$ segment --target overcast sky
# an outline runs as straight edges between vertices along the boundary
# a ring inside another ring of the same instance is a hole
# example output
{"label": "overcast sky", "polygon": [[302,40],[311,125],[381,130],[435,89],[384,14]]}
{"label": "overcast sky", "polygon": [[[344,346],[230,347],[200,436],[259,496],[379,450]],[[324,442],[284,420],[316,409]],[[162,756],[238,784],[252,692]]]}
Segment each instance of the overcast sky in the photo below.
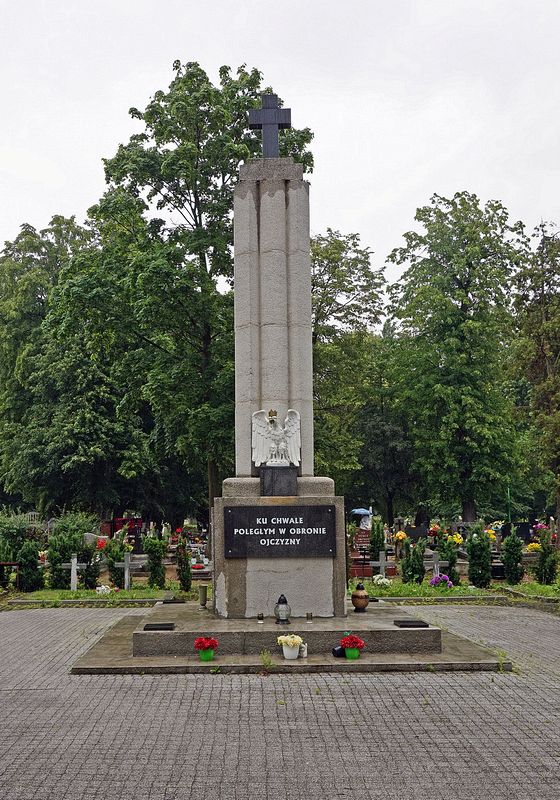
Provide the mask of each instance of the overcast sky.
{"label": "overcast sky", "polygon": [[315,171],[311,177],[312,233],[323,232],[327,226],[358,233],[375,252],[374,264],[381,267],[389,250],[401,243],[401,234],[412,227],[415,208],[426,203],[434,192],[448,196],[466,188],[484,199],[499,199],[531,228],[542,218],[560,223],[560,2],[551,0],[175,0],[0,0],[0,69],[2,93],[2,122],[0,128],[0,242],[15,237],[23,221],[42,228],[54,214],[76,215],[79,222],[104,190],[102,162],[139,127],[127,114],[131,106],[143,108],[157,89],[166,89],[172,78],[172,61],[198,61],[214,80],[220,64],[256,66],[292,110],[292,124],[314,130]]}

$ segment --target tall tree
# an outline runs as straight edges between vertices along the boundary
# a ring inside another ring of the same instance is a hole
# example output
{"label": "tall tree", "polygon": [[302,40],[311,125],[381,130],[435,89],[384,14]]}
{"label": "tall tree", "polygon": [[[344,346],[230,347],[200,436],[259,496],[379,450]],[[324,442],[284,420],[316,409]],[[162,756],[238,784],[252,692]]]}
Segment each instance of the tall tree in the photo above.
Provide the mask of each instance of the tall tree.
{"label": "tall tree", "polygon": [[398,265],[407,265],[404,274],[392,289],[393,313],[409,343],[405,350],[403,396],[408,406],[415,451],[415,465],[436,503],[459,501],[464,520],[474,520],[478,504],[496,487],[505,483],[514,458],[512,412],[510,401],[503,391],[503,380],[505,344],[511,332],[509,288],[512,275],[525,257],[526,241],[521,223],[510,223],[507,211],[499,202],[491,201],[482,206],[475,195],[462,191],[449,200],[434,194],[430,205],[418,209],[415,218],[423,230],[405,233],[405,246],[394,250],[389,260]]}
{"label": "tall tree", "polygon": [[554,502],[556,509],[556,517],[560,519],[560,239],[552,224],[543,222],[535,229],[533,237],[537,245],[518,274],[516,306],[521,332],[519,359],[531,388],[530,395],[530,406],[538,437],[538,450],[543,460],[554,476]]}
{"label": "tall tree", "polygon": [[382,308],[384,279],[382,270],[373,270],[371,263],[372,251],[367,247],[361,247],[359,234],[344,234],[328,228],[327,233],[312,237],[311,244],[313,330],[314,343],[330,339],[342,331],[367,330],[380,321]]}
{"label": "tall tree", "polygon": [[[176,398],[179,392],[192,393],[192,400],[178,428],[166,425],[166,431],[179,447],[191,446],[207,455],[210,503],[219,490],[219,462],[226,466],[219,427],[224,417],[223,404],[227,403],[231,417],[232,397],[229,384],[219,385],[219,375],[224,367],[229,381],[232,366],[225,367],[223,356],[231,341],[229,334],[224,338],[224,324],[231,307],[231,300],[220,296],[218,281],[232,278],[232,216],[233,190],[240,162],[260,154],[260,139],[246,127],[248,110],[259,105],[262,89],[260,72],[240,67],[235,75],[225,66],[219,70],[219,83],[216,87],[198,64],[174,62],[175,76],[167,92],[158,91],[143,112],[133,107],[130,114],[144,124],[144,131],[119,148],[114,158],[106,160],[106,174],[112,191],[119,188],[145,202],[144,214],[162,240],[177,248],[176,275],[166,274],[161,290],[157,291],[157,268],[142,284],[159,303],[159,315],[168,315],[174,321],[167,328],[167,337],[175,340],[170,349],[182,352],[193,378],[185,385],[177,384],[170,372],[160,370],[150,389],[152,402],[161,395]],[[312,167],[312,155],[306,148],[313,136],[309,130],[290,129],[281,139],[281,156],[291,155],[308,169]]]}
{"label": "tall tree", "polygon": [[371,264],[371,249],[360,246],[359,234],[342,234],[329,228],[326,233],[312,238],[311,244],[315,426],[315,468],[318,473],[333,475],[340,493],[352,490],[355,476],[360,467],[359,456],[363,441],[359,432],[359,416],[366,400],[362,380],[370,345],[368,331],[381,319],[383,279],[382,270],[374,270]]}
{"label": "tall tree", "polygon": [[25,473],[16,477],[17,467],[14,463],[14,444],[19,431],[25,427],[24,419],[35,399],[33,387],[27,379],[27,359],[42,347],[44,338],[43,325],[49,311],[49,299],[62,271],[76,254],[93,246],[93,237],[90,231],[76,223],[74,219],[55,215],[46,229],[39,231],[27,224],[22,225],[20,233],[13,242],[7,242],[0,257],[0,460],[1,480],[8,491],[16,495],[21,494],[25,500],[32,501],[25,493]]}
{"label": "tall tree", "polygon": [[375,499],[382,508],[389,525],[393,524],[396,503],[410,505],[413,494],[415,479],[413,468],[413,452],[409,429],[410,425],[402,399],[401,390],[402,376],[400,371],[401,365],[399,357],[403,342],[395,334],[394,324],[387,322],[383,325],[382,335],[370,336],[370,353],[361,375],[366,401],[360,415],[359,429],[363,439],[363,446],[359,457],[362,467],[359,477],[363,486],[364,497]]}

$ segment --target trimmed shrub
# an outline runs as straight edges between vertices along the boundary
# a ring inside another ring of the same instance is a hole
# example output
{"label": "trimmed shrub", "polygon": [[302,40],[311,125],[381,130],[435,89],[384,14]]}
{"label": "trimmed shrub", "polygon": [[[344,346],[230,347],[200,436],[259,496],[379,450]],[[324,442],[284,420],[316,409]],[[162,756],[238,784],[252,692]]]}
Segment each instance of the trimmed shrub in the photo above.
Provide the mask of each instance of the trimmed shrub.
{"label": "trimmed shrub", "polygon": [[72,536],[76,534],[81,536],[81,541],[83,541],[83,534],[93,532],[99,529],[100,520],[98,516],[92,513],[77,511],[78,512],[70,511],[64,513],[61,517],[56,520],[53,534],[58,535]]}
{"label": "trimmed shrub", "polygon": [[408,538],[404,543],[405,554],[401,561],[401,571],[403,583],[416,583],[421,584],[425,578],[424,556],[427,540],[422,538],[413,546]]}
{"label": "trimmed shrub", "polygon": [[177,575],[182,591],[189,592],[192,585],[191,554],[186,538],[182,537],[179,540],[177,548]]}
{"label": "trimmed shrub", "polygon": [[48,541],[49,585],[51,589],[69,589],[71,580],[70,570],[62,568],[62,563],[69,562],[73,553],[78,554],[78,561],[87,564],[86,568],[78,575],[83,581],[86,588],[95,588],[99,571],[99,565],[94,564],[95,559],[89,545],[84,545],[84,534],[94,531],[99,525],[99,518],[94,514],[79,511],[77,512],[66,512],[56,520],[54,530]]}
{"label": "trimmed shrub", "polygon": [[92,590],[96,589],[100,571],[100,553],[94,544],[89,545],[82,545],[81,549],[78,553],[78,561],[87,566],[78,574],[83,583],[84,588]]}
{"label": "trimmed shrub", "polygon": [[[2,538],[0,538],[0,561],[14,561],[12,548],[9,543]],[[0,566],[0,588],[5,590],[8,586],[12,567]]]}
{"label": "trimmed shrub", "polygon": [[385,540],[383,522],[382,518],[378,516],[374,516],[372,519],[372,523],[369,548],[370,550],[370,558],[375,561],[379,559],[380,552],[385,550]]}
{"label": "trimmed shrub", "polygon": [[538,582],[545,585],[549,585],[554,583],[557,570],[557,553],[552,544],[550,529],[544,529],[540,534],[540,541],[541,547],[537,564],[534,571],[535,577]]}
{"label": "trimmed shrub", "polygon": [[55,532],[49,537],[47,558],[49,566],[49,588],[54,589],[69,589],[71,581],[71,573],[70,569],[61,567],[64,562],[69,562],[73,553],[79,554],[83,548],[83,533],[61,533]]}
{"label": "trimmed shrub", "polygon": [[131,546],[124,543],[125,529],[124,534],[121,530],[112,538],[108,540],[107,544],[104,548],[103,553],[106,559],[111,582],[118,588],[124,588],[124,568],[114,566],[118,562],[123,562],[125,552],[132,550]]}
{"label": "trimmed shrub", "polygon": [[505,539],[502,546],[502,560],[504,565],[505,577],[508,584],[515,585],[521,582],[524,574],[524,570],[522,563],[523,540],[515,534],[515,528],[511,532]]}
{"label": "trimmed shrub", "polygon": [[491,582],[491,544],[489,536],[484,530],[481,524],[477,523],[472,529],[467,541],[466,547],[469,560],[468,576],[471,584],[479,588],[487,588]]}
{"label": "trimmed shrub", "polygon": [[457,545],[451,536],[444,536],[440,541],[438,552],[441,560],[448,562],[448,567],[444,569],[450,581],[455,585],[459,585],[460,581],[460,577],[456,568],[457,562]]}
{"label": "trimmed shrub", "polygon": [[144,552],[148,555],[149,581],[149,586],[153,588],[165,589],[165,568],[163,563],[163,559],[167,551],[167,543],[166,539],[160,540],[154,537],[146,536],[143,541]]}
{"label": "trimmed shrub", "polygon": [[[12,555],[16,554],[21,548],[24,542],[28,537],[28,532],[30,529],[27,514],[16,514],[4,511],[0,515],[0,539],[4,541],[11,550]],[[17,560],[12,558],[3,560]]]}
{"label": "trimmed shrub", "polygon": [[25,592],[30,592],[44,588],[44,577],[42,569],[39,566],[39,548],[37,543],[28,539],[23,544],[17,554],[16,559],[19,563],[19,581],[20,589]]}

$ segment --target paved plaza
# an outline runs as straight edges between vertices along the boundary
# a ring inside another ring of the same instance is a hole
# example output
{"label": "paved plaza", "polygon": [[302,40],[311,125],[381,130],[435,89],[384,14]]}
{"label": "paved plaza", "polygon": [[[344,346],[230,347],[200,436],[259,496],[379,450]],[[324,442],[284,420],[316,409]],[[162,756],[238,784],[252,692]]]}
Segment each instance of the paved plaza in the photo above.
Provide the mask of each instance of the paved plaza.
{"label": "paved plaza", "polygon": [[560,618],[530,609],[462,605],[408,609],[460,635],[508,653],[519,668],[515,673],[446,673],[254,676],[250,675],[70,676],[71,663],[124,614],[145,614],[143,610],[85,609],[46,609],[0,613],[0,799],[5,800],[175,800],[190,798],[288,800],[336,798],[399,800],[557,800],[560,795]]}

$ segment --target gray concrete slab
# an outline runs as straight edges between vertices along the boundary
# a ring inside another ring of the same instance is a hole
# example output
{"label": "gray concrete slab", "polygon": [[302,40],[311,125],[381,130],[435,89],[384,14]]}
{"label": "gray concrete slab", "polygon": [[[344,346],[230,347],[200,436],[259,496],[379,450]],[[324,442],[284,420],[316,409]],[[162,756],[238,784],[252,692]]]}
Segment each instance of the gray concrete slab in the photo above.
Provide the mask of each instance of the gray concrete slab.
{"label": "gray concrete slab", "polygon": [[[397,628],[394,624],[395,619],[410,616],[392,607],[374,603],[365,613],[353,613],[351,604],[349,616],[338,618],[326,618],[314,617],[311,624],[300,618],[293,618],[289,625],[281,626],[268,616],[261,624],[255,619],[231,619],[217,618],[209,611],[200,610],[195,603],[173,606],[156,605],[138,624],[133,634],[132,649],[134,656],[186,656],[191,655],[195,638],[202,635],[216,637],[220,643],[220,655],[258,655],[264,649],[274,652],[278,649],[277,636],[283,633],[291,633],[299,635],[308,643],[310,655],[330,654],[346,631],[358,632],[365,642],[365,653],[404,653],[413,654],[441,652],[441,630],[437,627],[414,629]],[[145,623],[174,623],[175,629],[171,631],[144,631]]]}
{"label": "gray concrete slab", "polygon": [[333,796],[347,800],[525,800],[556,800],[560,795],[560,712],[556,698],[560,692],[560,621],[556,616],[523,608],[470,606],[422,607],[420,616],[457,634],[511,654],[519,671],[508,673],[475,672],[278,675],[70,675],[69,666],[120,619],[144,614],[140,610],[92,609],[16,610],[0,614],[0,707],[3,713],[0,740],[0,797],[7,800],[208,800],[319,800]]}

